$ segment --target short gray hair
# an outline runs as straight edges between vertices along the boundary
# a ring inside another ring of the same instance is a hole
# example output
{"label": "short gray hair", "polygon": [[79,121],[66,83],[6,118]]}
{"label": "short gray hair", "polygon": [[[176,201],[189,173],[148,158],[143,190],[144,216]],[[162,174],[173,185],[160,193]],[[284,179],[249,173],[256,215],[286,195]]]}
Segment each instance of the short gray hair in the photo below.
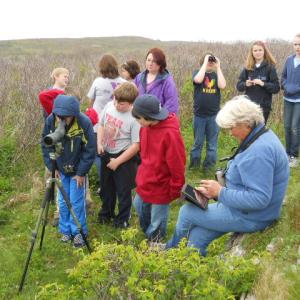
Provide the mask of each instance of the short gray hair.
{"label": "short gray hair", "polygon": [[238,124],[246,124],[251,127],[255,127],[258,123],[264,123],[264,119],[262,110],[260,106],[249,99],[248,96],[242,95],[235,97],[231,100],[227,102],[217,115],[216,120],[219,127],[227,129],[234,127]]}

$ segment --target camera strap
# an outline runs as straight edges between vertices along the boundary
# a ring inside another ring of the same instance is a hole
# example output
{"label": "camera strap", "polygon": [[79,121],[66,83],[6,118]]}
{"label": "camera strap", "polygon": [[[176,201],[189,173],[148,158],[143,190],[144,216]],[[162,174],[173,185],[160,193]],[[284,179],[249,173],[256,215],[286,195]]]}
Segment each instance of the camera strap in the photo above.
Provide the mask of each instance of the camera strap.
{"label": "camera strap", "polygon": [[244,151],[263,134],[267,132],[269,130],[265,125],[255,134],[247,141],[247,140],[249,136],[253,131],[254,129],[251,131],[245,139],[246,142],[242,142],[233,155],[220,159],[220,162],[233,160],[237,154],[242,152]]}

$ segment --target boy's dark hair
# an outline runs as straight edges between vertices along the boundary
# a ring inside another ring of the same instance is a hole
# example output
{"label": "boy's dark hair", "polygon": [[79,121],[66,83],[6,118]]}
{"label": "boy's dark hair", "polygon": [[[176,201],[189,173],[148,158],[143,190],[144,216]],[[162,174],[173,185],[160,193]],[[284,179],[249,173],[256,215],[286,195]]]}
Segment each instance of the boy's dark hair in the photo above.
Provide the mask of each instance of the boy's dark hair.
{"label": "boy's dark hair", "polygon": [[135,100],[137,97],[139,93],[137,87],[132,83],[128,82],[124,82],[115,89],[113,93],[114,96],[116,101],[121,102],[127,102],[132,104]]}
{"label": "boy's dark hair", "polygon": [[153,59],[156,63],[156,64],[160,66],[159,72],[161,73],[165,70],[167,66],[166,59],[164,52],[161,49],[157,48],[153,48],[149,50],[146,56],[146,60],[149,54],[152,54],[153,58]]}
{"label": "boy's dark hair", "polygon": [[214,56],[212,52],[210,51],[208,51],[204,53],[201,57],[199,61],[200,66],[202,66],[204,62],[204,60],[207,54],[208,55]]}
{"label": "boy's dark hair", "polygon": [[114,56],[110,54],[107,54],[103,55],[98,64],[99,71],[100,75],[104,78],[108,78],[113,79],[117,78],[119,76],[118,65],[118,64]]}
{"label": "boy's dark hair", "polygon": [[140,72],[140,67],[138,63],[134,60],[129,60],[122,64],[121,67],[122,68],[128,72],[131,78],[131,79],[135,79],[135,78]]}
{"label": "boy's dark hair", "polygon": [[157,120],[150,117],[143,115],[145,114],[140,113],[139,114],[133,106],[132,112],[131,110],[132,116],[136,119],[140,119],[141,117],[145,119],[147,121],[157,121]]}

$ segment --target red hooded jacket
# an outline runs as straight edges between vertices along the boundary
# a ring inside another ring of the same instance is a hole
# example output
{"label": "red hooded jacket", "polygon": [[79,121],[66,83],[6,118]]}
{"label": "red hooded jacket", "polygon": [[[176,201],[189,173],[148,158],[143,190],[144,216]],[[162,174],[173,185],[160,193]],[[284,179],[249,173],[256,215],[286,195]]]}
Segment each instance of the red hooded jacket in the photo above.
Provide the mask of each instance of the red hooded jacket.
{"label": "red hooded jacket", "polygon": [[157,125],[141,128],[140,133],[141,163],[137,170],[136,182],[137,186],[136,190],[139,195],[146,202],[154,204],[167,204],[174,200],[180,196],[181,189],[185,182],[185,168],[186,158],[185,149],[179,126],[179,122],[175,114],[171,113],[166,120],[160,121]]}
{"label": "red hooded jacket", "polygon": [[63,90],[55,89],[51,89],[47,90],[44,90],[40,92],[39,96],[39,100],[41,104],[47,115],[50,115],[52,112],[54,101],[56,97],[60,94],[64,94],[65,93]]}

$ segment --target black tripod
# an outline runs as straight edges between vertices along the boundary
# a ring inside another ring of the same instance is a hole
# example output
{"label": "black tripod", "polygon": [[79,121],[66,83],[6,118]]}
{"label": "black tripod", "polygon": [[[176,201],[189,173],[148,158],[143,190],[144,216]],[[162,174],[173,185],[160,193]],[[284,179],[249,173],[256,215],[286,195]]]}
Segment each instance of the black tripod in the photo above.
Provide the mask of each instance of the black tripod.
{"label": "black tripod", "polygon": [[90,254],[92,250],[86,237],[83,232],[82,227],[77,218],[72,207],[68,194],[65,191],[60,180],[55,177],[56,161],[57,153],[50,153],[50,157],[52,161],[52,171],[51,178],[47,180],[46,187],[45,195],[40,207],[40,210],[35,228],[32,233],[30,249],[26,261],[25,266],[19,287],[19,292],[21,292],[23,287],[28,268],[39,229],[41,223],[43,222],[43,226],[41,236],[39,248],[41,251],[45,232],[45,228],[47,224],[48,220],[48,216],[49,206],[50,202],[54,203],[54,196],[55,184],[57,184],[58,188],[61,193],[66,204],[82,237]]}

